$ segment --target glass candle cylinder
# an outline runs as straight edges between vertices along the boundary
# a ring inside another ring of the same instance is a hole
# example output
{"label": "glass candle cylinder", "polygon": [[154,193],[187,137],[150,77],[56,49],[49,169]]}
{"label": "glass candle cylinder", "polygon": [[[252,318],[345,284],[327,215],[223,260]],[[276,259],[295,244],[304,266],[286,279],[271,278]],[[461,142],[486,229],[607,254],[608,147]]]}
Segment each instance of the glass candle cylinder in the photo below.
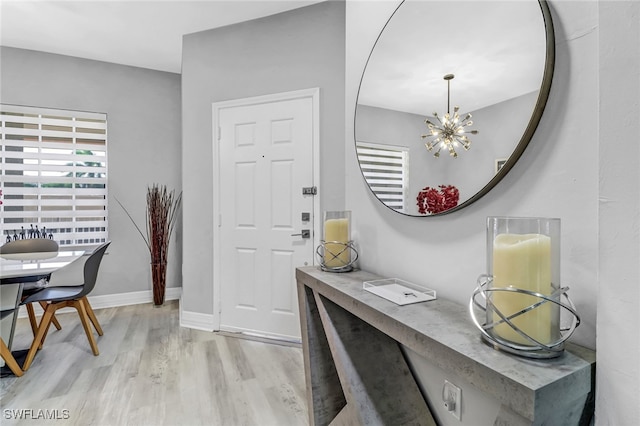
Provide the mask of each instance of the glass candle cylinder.
{"label": "glass candle cylinder", "polygon": [[538,346],[536,343],[522,335],[500,317],[497,310],[522,332],[543,345],[547,345],[554,342],[560,338],[560,309],[557,304],[517,290],[518,289],[541,294],[558,301],[557,291],[560,286],[560,219],[544,218],[489,217],[487,221],[487,262],[488,274],[493,278],[488,287],[487,324],[503,321],[488,331],[494,338],[524,346]]}
{"label": "glass candle cylinder", "polygon": [[351,215],[351,211],[325,211],[324,216],[324,267],[331,269],[340,269],[350,266],[351,260],[351,252],[349,248],[351,232],[350,233]]}

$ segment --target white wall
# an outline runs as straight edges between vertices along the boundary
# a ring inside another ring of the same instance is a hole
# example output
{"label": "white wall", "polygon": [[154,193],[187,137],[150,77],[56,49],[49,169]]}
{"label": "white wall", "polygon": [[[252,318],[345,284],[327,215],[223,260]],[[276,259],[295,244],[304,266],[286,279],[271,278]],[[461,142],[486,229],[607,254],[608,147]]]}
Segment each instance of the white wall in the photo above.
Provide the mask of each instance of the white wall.
{"label": "white wall", "polygon": [[618,2],[599,2],[599,116],[599,241],[597,349],[597,424],[637,425],[640,417],[640,175],[640,3],[636,1]]}
{"label": "white wall", "polygon": [[[466,305],[475,285],[477,276],[485,271],[485,218],[492,215],[559,217],[562,221],[562,280],[583,319],[573,338],[574,342],[596,349],[596,323],[598,327],[598,367],[598,424],[626,425],[638,420],[638,366],[640,357],[638,323],[638,248],[640,241],[638,234],[638,169],[640,165],[638,153],[638,5],[632,2],[554,1],[550,3],[556,34],[556,67],[550,98],[538,129],[523,156],[502,182],[481,200],[461,211],[437,218],[412,218],[399,215],[382,206],[367,189],[358,168],[353,143],[353,123],[347,116],[346,142],[347,208],[353,211],[355,240],[360,248],[360,266],[383,276],[399,277],[435,288],[440,296]],[[371,47],[384,23],[399,2],[371,2],[347,1],[346,111],[353,111],[359,80]],[[599,118],[599,94],[606,92],[606,114]],[[623,114],[625,107],[631,108],[629,115]],[[631,19],[633,25],[620,26]],[[601,19],[607,26],[598,27]],[[606,12],[598,12],[601,4]]]}

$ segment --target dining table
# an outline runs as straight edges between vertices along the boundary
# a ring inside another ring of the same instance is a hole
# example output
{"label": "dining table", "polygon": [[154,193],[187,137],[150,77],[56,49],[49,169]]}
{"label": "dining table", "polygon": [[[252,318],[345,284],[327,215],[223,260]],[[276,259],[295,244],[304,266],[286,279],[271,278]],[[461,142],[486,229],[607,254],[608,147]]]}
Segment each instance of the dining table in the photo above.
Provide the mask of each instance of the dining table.
{"label": "dining table", "polygon": [[[32,282],[38,278],[47,276],[79,259],[85,254],[85,250],[60,250],[56,252],[34,252],[24,253],[0,254],[0,285],[14,284],[21,281]],[[11,352],[21,366],[29,348],[21,350],[12,350]],[[2,364],[0,375],[2,377],[13,374],[5,364],[0,360]],[[11,324],[11,341],[15,328],[15,323],[17,319],[17,315],[13,315],[13,324]],[[18,295],[19,301],[22,295]]]}

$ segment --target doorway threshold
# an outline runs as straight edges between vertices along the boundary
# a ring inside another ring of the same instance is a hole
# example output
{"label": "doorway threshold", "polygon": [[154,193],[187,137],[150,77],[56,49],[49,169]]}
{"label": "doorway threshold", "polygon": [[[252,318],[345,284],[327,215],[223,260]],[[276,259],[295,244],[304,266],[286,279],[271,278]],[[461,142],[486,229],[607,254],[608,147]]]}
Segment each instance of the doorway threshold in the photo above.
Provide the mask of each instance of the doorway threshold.
{"label": "doorway threshold", "polygon": [[256,341],[264,343],[273,344],[284,346],[295,347],[301,347],[301,339],[289,339],[277,337],[250,332],[245,331],[239,332],[234,332],[218,330],[213,332],[216,334],[227,337],[239,338],[243,339]]}

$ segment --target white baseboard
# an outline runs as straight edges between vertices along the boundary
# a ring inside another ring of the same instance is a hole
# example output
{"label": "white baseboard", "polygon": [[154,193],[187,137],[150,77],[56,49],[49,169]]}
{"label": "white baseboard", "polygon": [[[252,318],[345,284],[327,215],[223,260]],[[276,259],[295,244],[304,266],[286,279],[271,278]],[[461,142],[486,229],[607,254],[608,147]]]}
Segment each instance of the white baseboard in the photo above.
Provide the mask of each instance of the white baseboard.
{"label": "white baseboard", "polygon": [[210,314],[205,314],[196,312],[188,311],[184,311],[180,308],[180,326],[182,327],[211,332],[215,330],[214,323],[214,315]]}
{"label": "white baseboard", "polygon": [[[153,295],[151,290],[147,291],[141,291],[88,297],[93,310],[139,304],[149,303],[153,302]],[[184,311],[180,307],[180,326],[209,332],[214,331],[214,316],[211,314],[204,314],[196,312]],[[166,287],[165,300],[180,300],[182,292],[181,287]],[[39,304],[34,304],[34,308],[36,315],[41,316],[43,311]],[[22,306],[19,312],[19,318],[27,318],[26,308]],[[74,308],[64,308],[57,311],[61,313],[75,312]]]}
{"label": "white baseboard", "polygon": [[[94,296],[88,296],[89,302],[94,310],[99,309],[123,306],[147,303],[153,302],[153,294],[151,290],[146,291],[141,291],[115,294]],[[165,293],[165,300],[176,300],[180,299],[182,292],[182,287],[167,287]],[[26,307],[22,306],[17,317],[27,317]],[[37,315],[44,313],[39,304],[34,304],[34,309]],[[74,308],[64,308],[59,310],[60,313],[75,312]]]}

